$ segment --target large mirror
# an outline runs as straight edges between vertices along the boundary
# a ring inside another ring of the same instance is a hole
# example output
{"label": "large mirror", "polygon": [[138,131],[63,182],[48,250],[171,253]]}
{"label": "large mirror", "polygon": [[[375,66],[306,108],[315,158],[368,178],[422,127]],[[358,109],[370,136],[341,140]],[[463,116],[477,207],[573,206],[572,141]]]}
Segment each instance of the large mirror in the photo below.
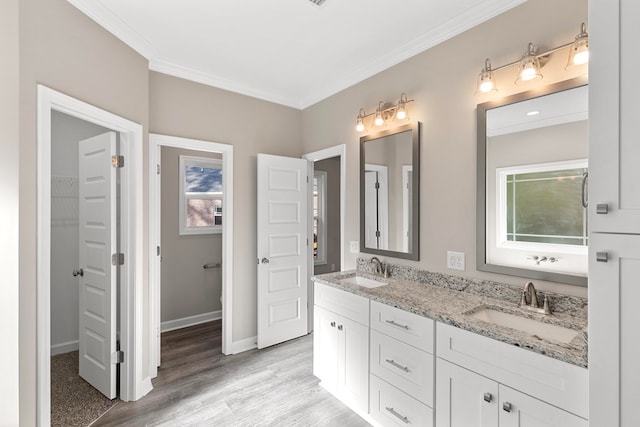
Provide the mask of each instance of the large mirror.
{"label": "large mirror", "polygon": [[360,139],[360,248],[361,252],[414,260],[419,260],[419,153],[421,124],[417,122],[392,129],[365,136]]}
{"label": "large mirror", "polygon": [[508,97],[495,102],[477,105],[478,136],[477,163],[477,266],[479,270],[563,283],[587,286],[588,231],[586,190],[588,182],[588,88],[585,78],[579,78]]}

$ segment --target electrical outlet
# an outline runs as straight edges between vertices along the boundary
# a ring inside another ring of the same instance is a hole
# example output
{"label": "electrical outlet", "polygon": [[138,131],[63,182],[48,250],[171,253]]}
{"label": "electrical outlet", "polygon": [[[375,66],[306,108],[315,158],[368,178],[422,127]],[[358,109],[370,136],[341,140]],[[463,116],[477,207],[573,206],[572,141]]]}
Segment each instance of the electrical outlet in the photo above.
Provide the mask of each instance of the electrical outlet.
{"label": "electrical outlet", "polygon": [[465,253],[460,252],[447,251],[447,267],[448,269],[465,271]]}
{"label": "electrical outlet", "polygon": [[359,241],[350,241],[350,252],[353,253],[359,253],[360,251],[359,245]]}

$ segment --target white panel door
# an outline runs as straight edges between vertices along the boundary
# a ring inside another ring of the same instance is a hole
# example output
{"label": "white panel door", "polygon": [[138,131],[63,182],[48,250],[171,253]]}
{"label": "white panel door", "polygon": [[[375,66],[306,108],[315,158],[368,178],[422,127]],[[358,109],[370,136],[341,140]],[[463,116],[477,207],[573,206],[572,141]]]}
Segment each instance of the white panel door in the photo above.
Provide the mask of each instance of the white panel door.
{"label": "white panel door", "polygon": [[500,406],[499,427],[589,427],[588,421],[577,416],[505,386],[499,385]]}
{"label": "white panel door", "polygon": [[258,270],[257,274],[258,336],[258,349],[280,343],[307,334],[307,322],[308,244],[307,228],[308,216],[307,202],[309,165],[307,160],[262,154],[258,154],[257,161],[258,176],[257,207],[257,228]]}
{"label": "white panel door", "polygon": [[437,358],[436,367],[436,427],[498,427],[498,383],[466,369]]}
{"label": "white panel door", "polygon": [[341,316],[336,316],[337,321],[338,339],[338,391],[342,395],[350,402],[366,413],[368,413],[369,383],[369,328],[359,323]]}
{"label": "white panel door", "polygon": [[116,209],[116,170],[111,163],[112,156],[116,151],[116,133],[110,132],[79,142],[79,265],[82,270],[79,293],[79,368],[80,376],[110,399],[116,398],[116,365],[114,360],[116,348],[116,301],[117,267],[112,265],[112,254],[116,252],[117,242]]}
{"label": "white panel door", "polygon": [[338,352],[338,340],[336,314],[316,305],[314,312],[313,357],[313,374],[320,379],[325,387],[331,390],[337,390]]}

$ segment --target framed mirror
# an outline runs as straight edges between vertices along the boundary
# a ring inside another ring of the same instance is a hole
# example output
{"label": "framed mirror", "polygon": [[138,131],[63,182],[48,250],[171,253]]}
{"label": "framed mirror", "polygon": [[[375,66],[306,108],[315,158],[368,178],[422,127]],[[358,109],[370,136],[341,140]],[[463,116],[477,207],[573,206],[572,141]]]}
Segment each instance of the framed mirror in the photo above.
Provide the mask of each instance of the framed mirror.
{"label": "framed mirror", "polygon": [[563,283],[587,286],[588,233],[586,192],[588,180],[588,90],[586,78],[577,78],[477,106],[477,266],[478,270]]}
{"label": "framed mirror", "polygon": [[419,156],[421,123],[417,122],[396,128],[360,137],[360,252],[414,260],[419,260]]}

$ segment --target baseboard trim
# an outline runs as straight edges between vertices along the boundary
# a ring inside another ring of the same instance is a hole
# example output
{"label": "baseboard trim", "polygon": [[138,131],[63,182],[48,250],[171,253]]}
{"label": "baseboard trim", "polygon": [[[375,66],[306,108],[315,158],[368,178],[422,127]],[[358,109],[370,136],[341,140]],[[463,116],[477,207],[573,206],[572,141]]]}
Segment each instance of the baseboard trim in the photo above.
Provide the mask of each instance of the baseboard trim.
{"label": "baseboard trim", "polygon": [[203,323],[216,320],[222,319],[222,310],[215,311],[173,320],[161,322],[161,333],[184,328],[197,325]]}
{"label": "baseboard trim", "polygon": [[248,338],[237,341],[232,341],[230,350],[228,354],[235,354],[250,350],[257,348],[257,336]]}
{"label": "baseboard trim", "polygon": [[51,345],[50,354],[52,356],[79,350],[79,340],[74,340],[76,341],[71,341],[58,344]]}
{"label": "baseboard trim", "polygon": [[142,379],[137,385],[136,395],[134,400],[138,400],[147,395],[153,388],[152,384],[151,377],[147,377],[143,379]]}

